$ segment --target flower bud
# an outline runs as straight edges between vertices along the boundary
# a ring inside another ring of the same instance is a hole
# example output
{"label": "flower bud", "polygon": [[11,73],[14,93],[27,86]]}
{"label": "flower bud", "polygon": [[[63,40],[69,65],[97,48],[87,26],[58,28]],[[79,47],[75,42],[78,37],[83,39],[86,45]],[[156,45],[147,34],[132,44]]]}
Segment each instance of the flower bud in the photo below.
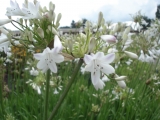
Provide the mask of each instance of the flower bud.
{"label": "flower bud", "polygon": [[[127,79],[126,78],[126,76],[121,76],[119,77],[116,73],[115,76],[116,78],[115,79],[118,84],[120,87],[125,88],[126,87],[126,83],[125,83],[123,78]],[[117,79],[118,80],[116,80],[116,79]]]}
{"label": "flower bud", "polygon": [[127,27],[124,32],[126,34],[128,34],[129,33],[131,28],[129,27]]}
{"label": "flower bud", "polygon": [[9,40],[8,39],[7,37],[0,37],[0,44],[5,42]]}
{"label": "flower bud", "polygon": [[99,13],[98,22],[98,26],[101,26],[102,21],[103,17],[103,16],[102,12]]}
{"label": "flower bud", "polygon": [[62,14],[60,12],[57,17],[56,26],[56,27],[60,26],[58,25],[60,20],[62,16]]}
{"label": "flower bud", "polygon": [[92,53],[93,52],[96,45],[96,41],[95,38],[91,38],[88,50],[88,53]]}
{"label": "flower bud", "polygon": [[115,37],[112,35],[102,35],[101,38],[103,40],[106,42],[110,43],[108,44],[112,44],[116,43],[116,37]]}
{"label": "flower bud", "polygon": [[7,35],[9,32],[2,27],[1,29],[0,27],[0,31],[4,34]]}
{"label": "flower bud", "polygon": [[138,59],[138,56],[134,53],[128,51],[124,51],[125,54],[131,58],[136,59]]}
{"label": "flower bud", "polygon": [[119,76],[121,77],[116,77],[115,80],[117,81],[121,81],[126,79],[128,77],[126,76]]}
{"label": "flower bud", "polygon": [[45,7],[47,6],[43,7],[43,12],[48,12],[47,8]]}
{"label": "flower bud", "polygon": [[54,11],[55,7],[55,3],[54,5],[50,0],[49,7],[49,11]]}
{"label": "flower bud", "polygon": [[38,27],[37,32],[41,38],[44,38],[44,32],[42,28]]}
{"label": "flower bud", "polygon": [[48,26],[48,30],[52,32],[54,34],[59,36],[59,34],[58,33],[54,27]]}
{"label": "flower bud", "polygon": [[1,26],[8,23],[12,21],[12,19],[0,19],[0,26]]}
{"label": "flower bud", "polygon": [[28,34],[29,41],[33,41],[33,33],[29,31]]}
{"label": "flower bud", "polygon": [[123,39],[122,43],[125,44],[126,40],[127,42],[128,36],[126,33],[123,33],[122,39]]}

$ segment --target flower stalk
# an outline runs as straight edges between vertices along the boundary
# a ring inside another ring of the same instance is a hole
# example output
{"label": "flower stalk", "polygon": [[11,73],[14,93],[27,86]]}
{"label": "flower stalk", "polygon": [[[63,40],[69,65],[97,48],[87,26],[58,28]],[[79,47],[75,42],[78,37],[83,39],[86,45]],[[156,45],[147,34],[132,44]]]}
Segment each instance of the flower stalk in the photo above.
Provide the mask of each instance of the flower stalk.
{"label": "flower stalk", "polygon": [[44,106],[45,104],[44,109],[44,120],[47,120],[48,106],[49,92],[50,78],[50,69],[48,69],[47,74],[46,86],[46,90],[45,93],[46,91],[45,96],[45,100],[44,103],[45,101]]}
{"label": "flower stalk", "polygon": [[53,118],[56,114],[56,113],[60,107],[63,101],[70,89],[73,83],[80,68],[83,62],[83,59],[80,59],[75,69],[73,74],[72,74],[71,78],[64,91],[60,97],[52,112],[48,120],[52,120]]}
{"label": "flower stalk", "polygon": [[[3,96],[3,85],[4,75],[3,77],[4,73],[4,72],[3,68],[4,70],[3,65],[0,66],[2,69],[0,73],[0,79],[1,77],[0,84],[0,104],[2,113],[2,117],[3,119],[5,114],[4,111]],[[0,63],[1,63],[1,62],[0,61]]]}

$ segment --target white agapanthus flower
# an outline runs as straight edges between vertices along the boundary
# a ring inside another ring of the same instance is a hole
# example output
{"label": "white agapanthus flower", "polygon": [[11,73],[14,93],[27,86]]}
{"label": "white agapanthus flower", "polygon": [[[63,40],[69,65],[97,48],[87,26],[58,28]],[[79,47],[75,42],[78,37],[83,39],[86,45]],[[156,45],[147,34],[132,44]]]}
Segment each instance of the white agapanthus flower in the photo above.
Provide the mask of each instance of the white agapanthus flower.
{"label": "white agapanthus flower", "polygon": [[20,8],[18,3],[15,1],[15,2],[11,0],[10,1],[10,7],[7,7],[7,10],[6,15],[9,16],[24,16],[25,15]]}
{"label": "white agapanthus flower", "polygon": [[25,19],[36,19],[34,18],[39,19],[43,18],[42,17],[42,16],[39,10],[40,5],[39,2],[36,2],[35,4],[31,2],[27,2],[27,4],[23,4],[22,9],[20,8],[18,3],[15,1],[15,2],[11,0],[10,1],[10,7],[7,7],[7,10],[6,15],[9,16],[20,16]]}
{"label": "white agapanthus flower", "polygon": [[26,82],[26,83],[30,85],[32,88],[38,92],[38,94],[41,94],[41,86],[40,86],[35,83],[30,79]]}
{"label": "white agapanthus flower", "polygon": [[158,57],[154,55],[153,50],[152,53],[149,49],[149,54],[146,54],[142,51],[144,50],[141,50],[139,58],[140,61],[145,62],[152,63],[156,61],[154,60]]}
{"label": "white agapanthus flower", "polygon": [[86,55],[85,53],[84,60],[86,64],[85,69],[85,71],[87,71],[91,72],[91,79],[93,84],[95,88],[95,89],[99,90],[97,89],[102,89],[105,85],[103,81],[100,78],[100,76],[101,72],[108,75],[109,74],[114,73],[115,71],[115,69],[110,65],[109,65],[115,58],[115,54],[113,53],[106,55],[105,56],[103,52],[97,52],[96,54]]}
{"label": "white agapanthus flower", "polygon": [[35,76],[36,76],[40,73],[38,71],[34,69],[34,67],[32,67],[32,69],[30,71],[30,75]]}
{"label": "white agapanthus flower", "polygon": [[39,10],[40,4],[41,3],[37,2],[35,4],[31,2],[28,2],[28,7],[27,7],[23,5],[23,6],[22,10],[25,15],[22,17],[25,19],[36,19],[34,18],[41,19],[42,17],[42,15],[41,15]]}
{"label": "white agapanthus flower", "polygon": [[43,52],[44,53],[38,53],[34,54],[35,59],[39,60],[38,65],[37,63],[37,68],[38,68],[42,70],[42,72],[46,72],[49,68],[52,72],[57,73],[57,68],[56,63],[60,63],[64,61],[64,57],[60,54],[59,54],[62,49],[62,45],[58,37],[59,36],[55,36],[54,41],[54,47],[55,48],[51,49],[47,47]]}

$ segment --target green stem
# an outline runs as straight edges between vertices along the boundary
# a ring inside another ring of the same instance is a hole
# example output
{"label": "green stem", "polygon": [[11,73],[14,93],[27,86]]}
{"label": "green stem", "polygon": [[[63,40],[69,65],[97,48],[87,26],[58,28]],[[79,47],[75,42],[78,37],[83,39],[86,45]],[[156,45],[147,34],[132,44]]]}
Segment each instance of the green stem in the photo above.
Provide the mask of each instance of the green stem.
{"label": "green stem", "polygon": [[5,115],[4,111],[3,98],[3,85],[4,75],[3,66],[1,64],[2,70],[0,74],[1,79],[0,82],[0,101],[1,107],[2,117],[4,120],[4,115]]}
{"label": "green stem", "polygon": [[44,110],[44,117],[43,115],[44,119],[45,120],[47,120],[48,106],[49,90],[50,80],[50,70],[48,70],[47,73],[46,88],[45,98],[45,102],[44,105],[45,103]]}
{"label": "green stem", "polygon": [[63,101],[70,89],[73,83],[80,68],[83,62],[83,59],[80,59],[75,69],[74,68],[74,72],[71,77],[71,78],[64,91],[60,97],[58,101],[51,114],[48,120],[52,120],[53,118],[56,114],[56,113],[58,110]]}

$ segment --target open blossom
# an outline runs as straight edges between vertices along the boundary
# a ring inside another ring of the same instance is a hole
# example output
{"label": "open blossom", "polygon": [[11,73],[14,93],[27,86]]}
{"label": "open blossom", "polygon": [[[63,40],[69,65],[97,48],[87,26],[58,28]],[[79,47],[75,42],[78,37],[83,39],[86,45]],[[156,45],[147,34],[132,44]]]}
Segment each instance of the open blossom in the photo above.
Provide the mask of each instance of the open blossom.
{"label": "open blossom", "polygon": [[34,69],[34,68],[33,66],[31,71],[30,69],[30,75],[35,76],[36,76],[40,73],[38,71]]}
{"label": "open blossom", "polygon": [[9,16],[24,16],[24,14],[20,8],[17,2],[16,1],[14,2],[11,0],[10,1],[10,7],[7,7],[7,10],[6,15]]}
{"label": "open blossom", "polygon": [[15,1],[15,2],[11,0],[10,1],[10,7],[7,7],[7,10],[6,15],[9,16],[22,16],[22,18],[27,19],[36,19],[34,18],[40,19],[42,18],[42,14],[41,16],[39,9],[40,5],[39,2],[36,2],[35,4],[31,2],[27,2],[25,5],[24,3],[22,9],[20,8],[18,3]]}
{"label": "open blossom", "polygon": [[109,65],[115,58],[115,54],[113,53],[109,54],[105,56],[103,52],[97,52],[96,54],[86,55],[85,54],[84,60],[86,64],[85,69],[85,71],[87,71],[91,72],[91,79],[94,86],[97,90],[100,89],[102,89],[103,88],[105,84],[104,83],[100,78],[100,76],[101,72],[108,75],[109,74],[110,74],[115,72],[114,68],[110,65]]}
{"label": "open blossom", "polygon": [[40,5],[39,2],[36,2],[35,4],[31,2],[28,2],[28,7],[27,7],[23,5],[23,6],[22,10],[25,15],[22,17],[25,19],[35,19],[33,18],[41,19],[42,18],[42,14],[41,16],[39,9]]}
{"label": "open blossom", "polygon": [[60,54],[59,53],[62,49],[62,45],[58,37],[59,36],[55,36],[54,41],[54,47],[55,48],[51,49],[47,47],[43,52],[44,53],[38,53],[34,54],[34,56],[38,61],[39,59],[38,65],[37,63],[37,68],[42,69],[42,72],[46,72],[49,68],[52,72],[57,73],[57,68],[56,63],[60,63],[64,61],[64,57]]}

